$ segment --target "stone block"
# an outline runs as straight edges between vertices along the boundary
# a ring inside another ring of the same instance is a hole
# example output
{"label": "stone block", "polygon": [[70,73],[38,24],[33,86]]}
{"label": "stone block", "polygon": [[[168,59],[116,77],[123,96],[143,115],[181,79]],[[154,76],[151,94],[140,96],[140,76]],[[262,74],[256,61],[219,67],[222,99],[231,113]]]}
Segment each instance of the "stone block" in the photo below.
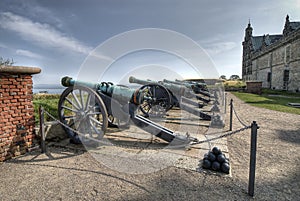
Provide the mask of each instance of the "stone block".
{"label": "stone block", "polygon": [[68,138],[68,137],[65,131],[62,126],[55,121],[51,122],[47,122],[46,124],[45,131],[46,136],[46,140],[52,140],[59,141]]}
{"label": "stone block", "polygon": [[262,82],[260,81],[249,81],[247,82],[246,83],[246,92],[251,93],[257,94],[261,94],[262,92]]}

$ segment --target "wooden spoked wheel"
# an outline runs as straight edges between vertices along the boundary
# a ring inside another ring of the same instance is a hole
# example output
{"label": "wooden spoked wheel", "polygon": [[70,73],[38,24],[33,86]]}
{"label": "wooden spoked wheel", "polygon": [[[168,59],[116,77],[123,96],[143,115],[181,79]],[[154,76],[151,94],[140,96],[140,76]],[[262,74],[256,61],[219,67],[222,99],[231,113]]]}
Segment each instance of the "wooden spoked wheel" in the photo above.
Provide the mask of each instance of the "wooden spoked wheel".
{"label": "wooden spoked wheel", "polygon": [[64,127],[65,130],[74,143],[79,143],[85,141],[90,141],[94,139],[101,139],[105,133],[108,125],[108,117],[106,108],[101,98],[97,93],[97,92],[87,87],[81,86],[74,86],[66,88],[60,97],[58,106],[58,110],[59,120],[66,125],[72,129]]}
{"label": "wooden spoked wheel", "polygon": [[144,98],[142,103],[139,107],[139,110],[147,117],[160,117],[164,116],[167,111],[171,108],[171,96],[167,89],[163,86],[158,84],[149,84],[141,87],[140,89],[143,93]]}

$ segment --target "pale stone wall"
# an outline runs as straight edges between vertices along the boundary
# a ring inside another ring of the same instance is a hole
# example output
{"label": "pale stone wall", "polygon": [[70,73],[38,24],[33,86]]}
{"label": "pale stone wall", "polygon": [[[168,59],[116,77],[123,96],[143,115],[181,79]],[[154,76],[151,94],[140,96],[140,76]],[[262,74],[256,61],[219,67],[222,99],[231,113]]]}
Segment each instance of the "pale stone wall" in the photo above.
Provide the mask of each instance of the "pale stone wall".
{"label": "pale stone wall", "polygon": [[300,39],[299,39],[295,41],[290,45],[291,49],[291,60],[292,62],[296,60],[299,60],[300,58]]}
{"label": "pale stone wall", "polygon": [[252,60],[252,74],[251,74],[249,79],[247,80],[257,80],[257,74],[259,69],[258,68],[258,62],[255,58],[255,60]]}
{"label": "pale stone wall", "polygon": [[283,69],[282,65],[277,65],[279,66],[272,67],[272,90],[273,88],[276,89],[283,89]]}
{"label": "pale stone wall", "polygon": [[269,55],[267,53],[266,55],[262,55],[261,58],[260,56],[257,62],[258,62],[257,66],[258,64],[258,69],[261,70],[269,67],[268,64],[269,59]]}
{"label": "pale stone wall", "polygon": [[296,61],[290,64],[289,68],[290,70],[290,82],[288,88],[288,89],[294,91],[298,91],[299,93],[300,89],[300,60],[299,60],[297,61]]}
{"label": "pale stone wall", "polygon": [[285,60],[286,46],[280,46],[280,47],[276,49],[273,51],[272,70],[272,80],[271,87],[275,89],[279,89],[282,90],[283,88],[284,83],[283,82],[283,75],[285,67]]}
{"label": "pale stone wall", "polygon": [[299,39],[295,41],[291,45],[291,58],[290,69],[290,73],[291,83],[289,87],[292,89],[290,90],[300,91],[300,39]]}
{"label": "pale stone wall", "polygon": [[[248,39],[247,39],[245,34],[245,41],[243,41],[243,64],[242,62],[243,77],[242,77],[244,81],[262,81],[262,86],[265,88],[279,89],[283,90],[296,91],[300,91],[300,29],[294,30],[285,30],[281,38],[269,45],[265,43],[260,44],[260,47],[252,46],[251,40],[249,40],[249,37],[253,37],[252,34],[252,28],[247,27],[246,32]],[[284,75],[287,69],[289,73],[289,81],[284,81]],[[268,79],[268,75],[271,75],[271,83]],[[286,23],[290,23],[287,18]],[[248,65],[250,61],[251,65]]]}
{"label": "pale stone wall", "polygon": [[[256,58],[252,60],[252,75],[248,75],[245,80],[253,80],[262,81],[262,88],[269,88],[282,90],[285,89],[283,80],[284,70],[289,70],[289,80],[287,89],[290,91],[300,91],[300,38],[291,43],[285,44],[275,49],[271,52],[261,55],[257,56]],[[272,76],[271,83],[267,81],[269,72],[272,72]]]}
{"label": "pale stone wall", "polygon": [[259,70],[259,72],[257,76],[257,80],[260,81],[262,81],[262,87],[265,88],[269,88],[270,86],[270,82],[267,81],[268,72],[270,72],[270,68],[266,68]]}
{"label": "pale stone wall", "polygon": [[284,64],[284,60],[285,50],[283,47],[279,47],[281,48],[278,48],[273,51],[273,55],[272,64],[273,66],[282,65]]}

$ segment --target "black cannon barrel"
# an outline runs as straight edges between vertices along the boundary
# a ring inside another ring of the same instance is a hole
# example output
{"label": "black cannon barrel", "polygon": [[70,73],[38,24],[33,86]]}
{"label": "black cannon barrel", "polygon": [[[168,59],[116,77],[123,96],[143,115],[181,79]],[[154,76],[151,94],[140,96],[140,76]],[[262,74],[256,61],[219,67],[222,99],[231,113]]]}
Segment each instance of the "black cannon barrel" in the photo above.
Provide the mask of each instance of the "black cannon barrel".
{"label": "black cannon barrel", "polygon": [[[207,99],[200,96],[194,93],[194,91],[190,88],[187,87],[182,84],[175,84],[177,83],[164,82],[160,81],[158,82],[150,80],[146,80],[138,79],[132,76],[129,78],[129,82],[132,83],[142,84],[140,85],[148,84],[157,83],[163,86],[173,93],[178,100],[181,96],[183,96],[189,98],[195,97],[197,99],[206,103],[210,102],[210,99]],[[204,91],[202,93],[202,90],[200,94],[205,96],[210,97],[210,95],[208,92]]]}
{"label": "black cannon barrel", "polygon": [[129,83],[134,83],[142,85],[154,84],[158,84],[158,82],[150,80],[144,80],[136,78],[132,76],[130,76],[129,79]]}
{"label": "black cannon barrel", "polygon": [[182,85],[188,88],[192,89],[194,86],[193,84],[184,82],[177,81],[173,81],[165,79],[163,79],[163,82],[168,83],[179,85]]}
{"label": "black cannon barrel", "polygon": [[176,79],[174,80],[176,81],[172,81],[166,80],[168,82],[173,82],[184,85],[188,87],[190,86],[193,90],[195,93],[203,95],[208,97],[212,97],[212,96],[209,92],[207,88],[207,84],[205,83],[193,81],[183,80],[183,81]]}
{"label": "black cannon barrel", "polygon": [[136,78],[132,76],[129,78],[129,82],[131,83],[135,83],[143,85],[150,84],[156,83],[154,84],[159,84],[165,87],[173,93],[174,95],[179,96],[184,96],[191,93],[191,91],[186,87],[182,85],[169,83],[165,82],[160,82],[149,80],[144,80]]}
{"label": "black cannon barrel", "polygon": [[141,104],[146,97],[143,96],[143,92],[138,90],[119,85],[114,85],[111,83],[104,82],[100,83],[93,83],[76,80],[70,77],[66,77],[61,78],[61,82],[63,86],[68,87],[77,85],[84,86],[88,87],[105,94],[110,97],[111,97],[121,103],[126,103],[131,102],[137,105]]}

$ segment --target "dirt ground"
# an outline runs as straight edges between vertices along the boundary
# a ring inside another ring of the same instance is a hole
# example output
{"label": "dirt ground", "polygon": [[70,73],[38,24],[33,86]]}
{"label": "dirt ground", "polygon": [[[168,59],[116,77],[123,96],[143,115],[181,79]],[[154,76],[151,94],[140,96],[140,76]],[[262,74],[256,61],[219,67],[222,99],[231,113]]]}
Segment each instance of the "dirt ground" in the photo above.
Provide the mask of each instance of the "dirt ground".
{"label": "dirt ground", "polygon": [[[42,154],[37,150],[15,159],[10,160],[0,164],[0,200],[300,200],[300,116],[296,115],[256,108],[242,102],[229,93],[227,99],[233,98],[235,109],[243,121],[249,124],[255,120],[259,124],[256,171],[255,196],[251,197],[247,194],[248,188],[250,144],[250,133],[249,129],[227,138],[227,144],[230,156],[231,170],[231,176],[226,176],[208,171],[189,170],[175,167],[168,167],[162,170],[146,174],[128,174],[112,170],[98,162],[87,152],[82,149],[70,149],[54,147],[50,147],[48,155]],[[234,117],[233,129],[237,130],[243,127]],[[228,113],[226,126],[224,130],[228,130]]]}

